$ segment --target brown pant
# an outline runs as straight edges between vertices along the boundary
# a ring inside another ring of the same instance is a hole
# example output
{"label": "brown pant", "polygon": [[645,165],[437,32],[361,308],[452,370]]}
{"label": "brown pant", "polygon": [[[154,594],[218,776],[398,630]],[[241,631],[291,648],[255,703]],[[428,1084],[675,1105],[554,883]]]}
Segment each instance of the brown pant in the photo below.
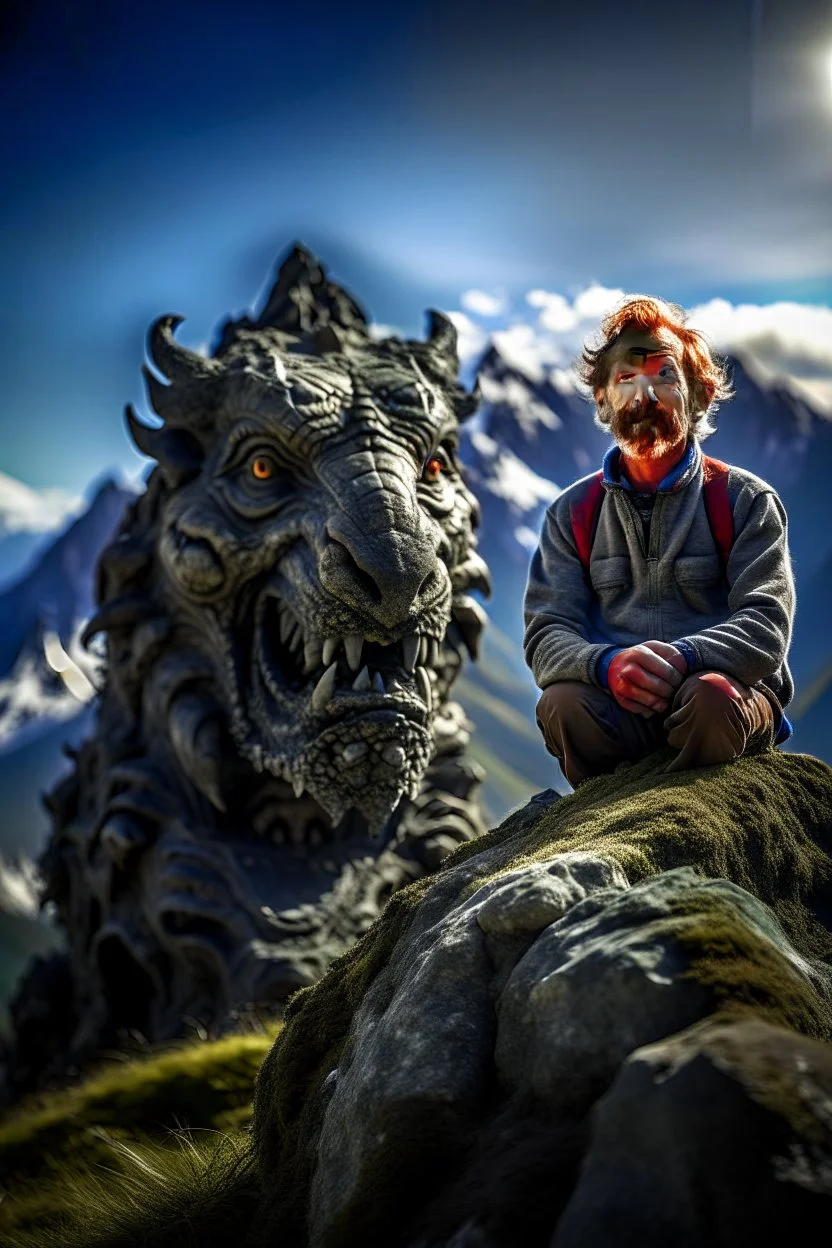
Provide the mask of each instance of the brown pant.
{"label": "brown pant", "polygon": [[[774,715],[771,702],[762,692],[721,674],[715,683],[708,678],[718,674],[703,672],[688,677],[676,692],[669,710],[646,717],[622,709],[609,692],[588,683],[569,681],[556,682],[545,689],[536,707],[537,720],[548,750],[558,759],[564,774],[573,787],[587,777],[610,772],[623,760],[637,760],[667,743],[678,752],[666,770],[677,770],[729,761],[741,755],[772,746],[774,735]],[[725,679],[741,697],[733,700],[721,684]]]}

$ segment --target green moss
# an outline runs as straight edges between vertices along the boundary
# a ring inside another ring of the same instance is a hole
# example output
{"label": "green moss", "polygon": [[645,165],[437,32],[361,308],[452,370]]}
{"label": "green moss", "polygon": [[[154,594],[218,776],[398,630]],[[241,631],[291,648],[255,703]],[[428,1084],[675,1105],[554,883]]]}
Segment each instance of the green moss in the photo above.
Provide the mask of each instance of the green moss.
{"label": "green moss", "polygon": [[705,897],[700,893],[679,905],[668,927],[676,944],[689,960],[689,968],[682,975],[706,988],[722,1011],[743,1012],[750,1010],[774,1023],[782,1024],[806,1035],[821,1039],[832,1039],[832,1013],[804,976],[773,942],[761,938],[751,925],[745,922],[727,898]]}
{"label": "green moss", "polygon": [[68,1159],[90,1165],[104,1157],[111,1164],[110,1140],[130,1140],[140,1133],[144,1136],[163,1135],[176,1128],[223,1130],[246,1125],[249,1117],[253,1083],[259,1066],[275,1038],[272,1033],[235,1035],[208,1043],[193,1042],[162,1053],[105,1068],[77,1085],[25,1103],[0,1124],[0,1169],[7,1183],[25,1178],[39,1178]]}
{"label": "green moss", "polygon": [[[770,906],[799,953],[832,960],[832,936],[814,913],[832,914],[832,867],[827,851],[832,833],[832,769],[812,757],[771,752],[723,766],[669,774],[663,770],[670,753],[659,753],[613,775],[586,781],[575,794],[542,808],[531,802],[486,836],[461,847],[444,865],[442,874],[466,860],[475,868],[464,893],[509,870],[568,851],[589,851],[620,863],[632,883],[665,870],[689,864],[704,876],[731,880]],[[368,933],[330,969],[320,983],[302,991],[290,1002],[284,1029],[258,1078],[253,1127],[259,1160],[270,1192],[274,1222],[294,1242],[303,1243],[304,1214],[314,1157],[314,1143],[323,1110],[320,1089],[327,1074],[338,1063],[354,1011],[395,947],[433,881],[425,878],[397,894]],[[811,1035],[827,1034],[831,1022],[785,961],[745,938],[728,909],[691,914],[687,930],[692,974],[739,1005],[765,1010]]]}
{"label": "green moss", "polygon": [[213,1042],[191,1042],[158,1054],[108,1066],[72,1087],[24,1103],[0,1123],[0,1170],[5,1190],[0,1209],[0,1242],[20,1245],[97,1244],[104,1233],[124,1235],[124,1245],[157,1242],[142,1236],[163,1235],[180,1217],[190,1219],[195,1209],[212,1209],[236,1191],[245,1205],[246,1193],[253,1189],[248,1128],[255,1075],[273,1040],[275,1032],[229,1036]]}

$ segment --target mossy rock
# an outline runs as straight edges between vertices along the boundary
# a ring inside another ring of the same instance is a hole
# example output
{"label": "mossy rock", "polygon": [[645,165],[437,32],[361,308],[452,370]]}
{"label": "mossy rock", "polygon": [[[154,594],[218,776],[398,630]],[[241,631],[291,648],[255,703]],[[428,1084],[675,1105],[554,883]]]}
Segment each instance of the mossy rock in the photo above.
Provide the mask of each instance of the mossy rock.
{"label": "mossy rock", "polygon": [[[354,1013],[420,910],[423,926],[435,905],[439,914],[496,877],[562,853],[584,851],[620,865],[631,884],[672,869],[690,865],[704,878],[730,880],[770,907],[794,948],[804,957],[832,964],[832,769],[812,757],[770,751],[729,765],[677,773],[663,770],[670,755],[664,751],[607,777],[586,781],[573,796],[544,803],[534,800],[485,837],[459,849],[433,878],[419,881],[394,896],[373,928],[329,970],[320,983],[297,994],[288,1005],[284,1029],[259,1074],[253,1128],[261,1171],[266,1176],[274,1226],[293,1241],[302,1242],[317,1139],[325,1108],[324,1080],[339,1063]],[[730,966],[735,982],[726,986],[727,1003],[763,1010],[792,1027],[825,1040],[832,1036],[830,1008],[784,973],[781,963],[755,948],[741,949],[743,936],[730,915],[717,910],[707,931],[699,931],[695,917],[686,928],[693,959],[691,972],[704,984],[722,985],[720,962]]]}
{"label": "mossy rock", "polygon": [[[632,885],[677,867],[692,867],[704,879],[731,881],[769,907],[799,956],[832,965],[832,769],[814,758],[770,752],[725,766],[668,775],[664,753],[585,784],[569,798],[535,798],[485,837],[458,850],[438,873],[394,895],[381,917],[358,943],[332,966],[320,983],[297,994],[258,1077],[253,1128],[259,1181],[245,1135],[232,1133],[196,1153],[188,1143],[161,1145],[159,1130],[188,1116],[190,1126],[227,1127],[247,1111],[246,1083],[269,1044],[261,1038],[235,1038],[135,1064],[136,1082],[128,1068],[102,1073],[98,1080],[127,1080],[107,1093],[96,1079],[28,1111],[0,1131],[0,1164],[9,1157],[20,1175],[41,1175],[37,1192],[20,1188],[8,1203],[9,1245],[76,1248],[173,1248],[174,1244],[247,1248],[304,1243],[309,1189],[325,1107],[324,1079],[339,1063],[355,1013],[417,918],[421,924],[511,870],[579,850],[621,867]],[[703,931],[701,903],[678,930],[690,947],[689,973],[727,997],[722,1005],[760,1012],[791,1030],[827,1040],[832,1033],[828,1008],[767,953],[747,944],[747,933],[716,897]],[[102,1162],[104,1147],[107,1165],[126,1176],[96,1197],[89,1172]],[[422,1199],[413,1175],[403,1174],[402,1207]],[[107,1142],[123,1130],[138,1143],[114,1161],[119,1146]],[[154,1075],[154,1064],[168,1062],[169,1076]],[[93,1220],[81,1208],[99,1200]],[[39,1170],[35,1158],[41,1150],[47,1159]],[[175,1101],[189,1111],[170,1114]]]}

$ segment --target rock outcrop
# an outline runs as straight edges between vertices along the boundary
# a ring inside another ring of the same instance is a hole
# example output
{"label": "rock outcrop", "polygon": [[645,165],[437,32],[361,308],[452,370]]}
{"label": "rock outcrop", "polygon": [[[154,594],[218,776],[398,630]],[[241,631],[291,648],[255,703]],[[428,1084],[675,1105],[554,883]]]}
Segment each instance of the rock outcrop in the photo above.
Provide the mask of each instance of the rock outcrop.
{"label": "rock outcrop", "polygon": [[832,992],[832,771],[813,758],[771,752],[721,768],[666,775],[662,754],[584,785],[569,799],[543,794],[485,838],[458,851],[439,874],[396,895],[375,927],[322,980],[290,1003],[285,1028],[260,1073],[255,1104],[254,1136],[266,1195],[266,1221],[284,1241],[324,1248],[379,1244],[409,1248],[503,1248],[518,1243],[556,1248],[782,1242],[787,1229],[832,1212]]}
{"label": "rock outcrop", "polygon": [[64,1163],[31,1204],[25,1190],[0,1206],[18,1248],[180,1248],[185,1230],[194,1248],[376,1248],[685,1248],[815,1244],[832,1208],[832,770],[814,758],[770,752],[725,766],[667,775],[663,754],[585,784],[567,798],[544,792],[486,836],[459,849],[437,873],[394,894],[377,923],[318,982],[289,1001],[286,1022],[258,1077],[252,1135],[232,1135],[221,1149],[197,1141],[185,1176],[178,1156],[148,1162],[140,1144],[132,1175],[95,1187]]}

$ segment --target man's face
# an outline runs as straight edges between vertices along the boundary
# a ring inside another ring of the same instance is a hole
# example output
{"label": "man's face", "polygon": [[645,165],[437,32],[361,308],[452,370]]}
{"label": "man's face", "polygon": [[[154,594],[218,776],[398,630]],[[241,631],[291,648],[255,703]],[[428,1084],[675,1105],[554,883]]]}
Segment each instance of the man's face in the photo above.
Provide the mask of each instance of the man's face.
{"label": "man's face", "polygon": [[633,329],[625,331],[610,350],[608,357],[609,374],[606,386],[595,395],[601,417],[608,425],[618,445],[629,455],[647,459],[658,458],[686,439],[689,425],[687,407],[688,393],[681,365],[681,347],[673,335],[665,331],[653,333]]}

